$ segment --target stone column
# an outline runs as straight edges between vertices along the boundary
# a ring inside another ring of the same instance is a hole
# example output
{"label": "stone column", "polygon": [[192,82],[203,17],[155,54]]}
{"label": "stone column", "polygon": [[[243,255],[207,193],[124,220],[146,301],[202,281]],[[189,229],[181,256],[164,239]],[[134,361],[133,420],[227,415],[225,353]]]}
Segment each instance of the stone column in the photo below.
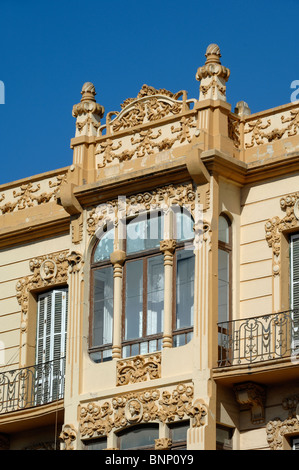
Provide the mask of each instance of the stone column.
{"label": "stone column", "polygon": [[122,293],[123,271],[123,264],[125,260],[126,255],[124,251],[120,250],[115,250],[110,256],[111,263],[113,264],[114,270],[114,303],[113,326],[113,336],[112,357],[116,359],[121,358],[121,342],[122,338],[121,336],[122,314]]}
{"label": "stone column", "polygon": [[160,249],[164,254],[164,272],[165,276],[164,281],[164,320],[163,343],[163,348],[172,348],[172,315],[173,307],[172,309],[173,295],[173,255],[176,245],[176,241],[171,239],[169,240],[164,240],[160,242]]}

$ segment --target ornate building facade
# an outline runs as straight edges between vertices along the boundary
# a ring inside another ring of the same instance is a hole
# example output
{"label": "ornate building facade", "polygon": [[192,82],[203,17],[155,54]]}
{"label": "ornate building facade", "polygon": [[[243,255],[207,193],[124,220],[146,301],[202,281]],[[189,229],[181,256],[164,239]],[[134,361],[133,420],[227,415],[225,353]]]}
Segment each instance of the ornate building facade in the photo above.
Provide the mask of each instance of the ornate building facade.
{"label": "ornate building facade", "polygon": [[210,450],[285,449],[296,448],[299,436],[298,326],[299,318],[299,105],[292,103],[252,115],[246,102],[239,102],[233,111],[226,99],[226,86],[231,71],[221,64],[219,46],[212,44],[207,48],[205,64],[197,69],[196,78],[200,83],[199,98],[190,99],[185,90],[174,93],[144,85],[136,97],[126,99],[117,111],[106,112],[96,100],[95,88],[89,81],[83,85],[81,101],[72,108],[77,130],[71,142],[73,161],[71,166],[0,186],[0,440],[2,449],[171,449]]}

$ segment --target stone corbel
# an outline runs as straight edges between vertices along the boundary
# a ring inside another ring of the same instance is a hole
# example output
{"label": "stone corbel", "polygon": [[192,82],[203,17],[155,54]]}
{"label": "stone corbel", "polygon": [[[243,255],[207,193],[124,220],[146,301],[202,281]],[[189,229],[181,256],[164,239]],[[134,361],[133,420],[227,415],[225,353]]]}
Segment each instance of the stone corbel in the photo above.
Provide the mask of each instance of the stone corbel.
{"label": "stone corbel", "polygon": [[198,148],[193,147],[186,155],[186,160],[187,168],[194,182],[199,185],[203,185],[209,183],[210,179],[210,175],[204,164],[201,159],[202,150]]}
{"label": "stone corbel", "polygon": [[74,195],[74,187],[77,186],[73,183],[65,183],[61,185],[59,193],[57,198],[57,202],[71,215],[77,215],[81,214],[83,210],[79,202],[75,196]]}
{"label": "stone corbel", "polygon": [[265,387],[255,383],[251,382],[245,382],[234,386],[234,390],[237,402],[240,404],[243,409],[251,409],[251,422],[254,424],[259,424],[264,423],[265,419],[265,414],[264,412],[266,396],[266,391]]}

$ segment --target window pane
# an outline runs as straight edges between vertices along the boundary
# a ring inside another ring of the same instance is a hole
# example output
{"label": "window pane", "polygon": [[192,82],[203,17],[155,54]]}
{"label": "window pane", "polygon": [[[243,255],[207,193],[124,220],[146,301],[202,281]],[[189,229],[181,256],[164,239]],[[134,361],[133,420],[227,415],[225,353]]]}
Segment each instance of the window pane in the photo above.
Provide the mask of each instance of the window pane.
{"label": "window pane", "polygon": [[158,425],[146,425],[148,426],[137,427],[132,429],[132,428],[124,432],[119,435],[119,446],[120,450],[125,450],[134,448],[149,447],[154,447],[155,443],[155,439],[159,439],[159,429]]}
{"label": "window pane", "polygon": [[107,267],[100,269],[94,271],[94,306],[93,329],[93,346],[97,346],[112,343],[113,308],[113,267]]}
{"label": "window pane", "polygon": [[191,214],[184,212],[180,211],[175,213],[175,224],[176,224],[174,232],[175,233],[175,237],[179,243],[179,241],[189,240],[194,238],[194,232],[193,228],[194,226],[194,222],[191,216]]}
{"label": "window pane", "polygon": [[160,244],[160,240],[163,239],[163,217],[159,215],[149,213],[146,220],[139,217],[136,219],[134,219],[127,224],[127,253],[129,254],[151,249],[158,248]]}
{"label": "window pane", "polygon": [[229,227],[228,222],[225,217],[221,216],[219,218],[219,225],[218,229],[219,231],[218,235],[219,241],[221,241],[225,243],[229,243]]}
{"label": "window pane", "polygon": [[94,257],[94,263],[99,262],[110,258],[110,254],[113,252],[114,234],[114,228],[113,228],[104,233],[103,235],[100,239],[98,244],[95,250]]}
{"label": "window pane", "polygon": [[101,438],[103,439],[96,439],[84,442],[85,446],[84,446],[86,450],[103,450],[107,448],[107,439],[105,438]]}
{"label": "window pane", "polygon": [[177,423],[173,425],[170,426],[171,431],[171,435],[172,443],[174,443],[180,441],[186,441],[187,439],[187,432],[189,428],[190,427],[189,422],[183,422],[181,423]]}
{"label": "window pane", "polygon": [[223,250],[218,250],[218,322],[229,321],[229,253]]}
{"label": "window pane", "polygon": [[194,255],[192,250],[182,250],[177,252],[177,269],[176,292],[176,329],[178,329],[193,326],[194,295]]}
{"label": "window pane", "polygon": [[164,296],[164,258],[162,254],[148,259],[147,268],[147,331],[147,335],[157,334],[163,331]]}
{"label": "window pane", "polygon": [[125,311],[125,340],[135,339],[142,337],[143,331],[142,332],[143,320],[143,259],[126,263],[126,285],[125,292],[126,296]]}

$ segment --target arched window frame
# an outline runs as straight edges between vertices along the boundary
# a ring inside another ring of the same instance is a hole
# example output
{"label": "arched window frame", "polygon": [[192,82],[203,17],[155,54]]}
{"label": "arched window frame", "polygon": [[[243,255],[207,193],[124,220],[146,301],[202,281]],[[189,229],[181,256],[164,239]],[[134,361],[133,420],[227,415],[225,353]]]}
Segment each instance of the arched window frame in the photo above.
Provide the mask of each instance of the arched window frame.
{"label": "arched window frame", "polygon": [[[144,335],[145,331],[145,327],[143,325],[143,333],[142,337],[131,340],[125,340],[124,335],[125,304],[124,288],[126,280],[126,271],[128,263],[138,259],[146,260],[158,256],[164,256],[159,245],[155,248],[126,255],[125,261],[123,265],[122,286],[122,316],[121,320],[122,326],[122,348],[128,345],[131,349],[129,354],[122,355],[122,357],[127,357],[158,351],[162,349],[163,327],[161,332],[151,335]],[[101,239],[97,234],[98,240],[92,250],[91,256],[90,297],[89,344],[89,353],[95,362],[102,362],[112,358],[112,354],[105,358],[104,355],[112,351],[113,343],[113,338],[111,343],[99,345],[93,344],[94,304],[94,279],[95,271],[100,269],[109,268],[113,271],[113,266],[110,257],[96,262],[94,260],[94,256]],[[176,328],[176,293],[177,289],[176,282],[176,276],[177,256],[184,248],[188,244],[188,249],[192,249],[193,238],[180,241],[177,241],[173,256],[173,274],[172,278],[173,282],[172,311],[172,330],[174,341],[173,347],[184,345],[191,340],[193,331],[193,324],[182,328]],[[157,345],[154,350],[142,351],[139,348],[132,350],[133,345],[144,343],[145,341],[149,343],[151,341],[155,341]],[[122,249],[126,252],[126,240],[122,245]],[[180,344],[175,344],[178,337],[180,337]],[[193,269],[195,269],[195,262],[193,262]],[[146,314],[144,318],[144,324],[146,321]],[[162,235],[161,241],[165,240]],[[194,272],[193,274],[193,285],[194,283]],[[192,213],[188,215],[192,218]],[[113,323],[112,325],[112,334],[113,332]],[[130,221],[129,217],[126,222]],[[102,231],[104,236],[105,230]],[[149,214],[145,212],[143,215]],[[192,255],[195,259],[193,251]]]}
{"label": "arched window frame", "polygon": [[[113,325],[113,310],[112,312],[112,316],[111,335],[112,341],[107,343],[99,344],[94,344],[94,331],[95,311],[94,313],[95,297],[94,284],[95,278],[95,272],[102,269],[111,268],[111,276],[112,290],[113,288],[113,266],[110,259],[110,256],[104,259],[99,261],[95,261],[94,259],[96,251],[102,238],[101,236],[98,236],[98,240],[95,244],[92,250],[91,257],[90,282],[90,303],[89,326],[89,354],[92,359],[96,362],[104,362],[112,359]],[[105,228],[102,233],[103,237],[107,231],[114,230],[112,226],[105,226]],[[112,292],[112,307],[113,305],[113,290]]]}

